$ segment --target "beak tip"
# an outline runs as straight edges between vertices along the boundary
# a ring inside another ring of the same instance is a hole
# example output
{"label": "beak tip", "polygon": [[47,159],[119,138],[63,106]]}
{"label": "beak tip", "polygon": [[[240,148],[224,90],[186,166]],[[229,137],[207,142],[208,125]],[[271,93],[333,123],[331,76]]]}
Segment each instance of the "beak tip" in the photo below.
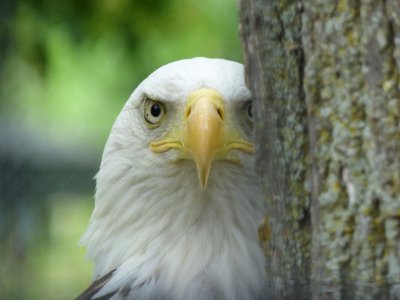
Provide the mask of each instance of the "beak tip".
{"label": "beak tip", "polygon": [[200,186],[202,191],[204,192],[206,190],[207,186],[207,178],[199,178],[200,182]]}
{"label": "beak tip", "polygon": [[202,183],[201,185],[201,189],[203,193],[206,189],[206,183]]}
{"label": "beak tip", "polygon": [[207,186],[210,169],[211,166],[201,167],[202,166],[197,166],[198,172],[198,176],[201,189],[204,192],[206,190]]}

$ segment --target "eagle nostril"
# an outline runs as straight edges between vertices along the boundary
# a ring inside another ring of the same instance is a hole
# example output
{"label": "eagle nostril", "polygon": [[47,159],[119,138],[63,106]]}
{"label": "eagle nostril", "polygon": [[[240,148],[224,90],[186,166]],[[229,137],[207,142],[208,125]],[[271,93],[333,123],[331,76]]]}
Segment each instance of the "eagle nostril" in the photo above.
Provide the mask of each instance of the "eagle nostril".
{"label": "eagle nostril", "polygon": [[188,108],[185,113],[185,119],[186,121],[189,117],[191,113],[191,106],[189,107]]}
{"label": "eagle nostril", "polygon": [[218,115],[220,116],[221,120],[224,120],[224,116],[223,109],[221,108],[217,108]]}

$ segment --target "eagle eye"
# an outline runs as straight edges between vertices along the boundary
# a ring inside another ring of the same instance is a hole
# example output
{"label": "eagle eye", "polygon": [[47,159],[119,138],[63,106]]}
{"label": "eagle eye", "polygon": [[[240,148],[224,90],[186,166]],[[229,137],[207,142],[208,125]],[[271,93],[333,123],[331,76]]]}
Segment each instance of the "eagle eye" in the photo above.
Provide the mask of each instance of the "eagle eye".
{"label": "eagle eye", "polygon": [[163,104],[161,102],[157,101],[147,98],[146,100],[145,98],[144,109],[144,117],[147,122],[152,125],[158,124],[163,118],[165,114],[165,108]]}
{"label": "eagle eye", "polygon": [[249,120],[252,121],[253,121],[253,108],[252,101],[248,101],[246,104],[245,108],[246,112],[246,114]]}

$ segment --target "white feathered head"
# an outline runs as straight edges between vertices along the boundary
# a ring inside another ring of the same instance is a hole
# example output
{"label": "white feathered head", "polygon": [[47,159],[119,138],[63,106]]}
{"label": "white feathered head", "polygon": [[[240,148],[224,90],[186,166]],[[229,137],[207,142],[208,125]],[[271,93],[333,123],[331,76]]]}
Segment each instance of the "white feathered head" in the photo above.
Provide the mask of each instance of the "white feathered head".
{"label": "white feathered head", "polygon": [[250,94],[244,83],[243,66],[237,63],[220,59],[195,58],[172,63],[158,69],[142,82],[132,94],[115,122],[105,148],[97,181],[94,210],[87,231],[82,240],[88,249],[88,257],[95,265],[93,285],[82,295],[82,299],[108,298],[117,299],[253,299],[262,298],[265,281],[264,258],[258,241],[257,230],[262,214],[262,194],[258,178],[254,171],[252,132],[253,123]]}

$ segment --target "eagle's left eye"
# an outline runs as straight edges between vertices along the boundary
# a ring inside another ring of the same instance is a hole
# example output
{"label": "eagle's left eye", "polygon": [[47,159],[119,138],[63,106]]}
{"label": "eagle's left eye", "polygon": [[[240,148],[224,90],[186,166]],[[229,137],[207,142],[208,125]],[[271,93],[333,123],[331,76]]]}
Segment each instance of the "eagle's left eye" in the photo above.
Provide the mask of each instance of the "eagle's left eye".
{"label": "eagle's left eye", "polygon": [[246,105],[245,110],[246,108],[246,113],[249,120],[252,121],[253,119],[253,108],[252,101],[248,101],[248,103]]}
{"label": "eagle's left eye", "polygon": [[163,118],[165,114],[165,110],[164,106],[161,102],[150,99],[146,99],[144,105],[144,117],[147,122],[152,125],[154,125],[160,122]]}

